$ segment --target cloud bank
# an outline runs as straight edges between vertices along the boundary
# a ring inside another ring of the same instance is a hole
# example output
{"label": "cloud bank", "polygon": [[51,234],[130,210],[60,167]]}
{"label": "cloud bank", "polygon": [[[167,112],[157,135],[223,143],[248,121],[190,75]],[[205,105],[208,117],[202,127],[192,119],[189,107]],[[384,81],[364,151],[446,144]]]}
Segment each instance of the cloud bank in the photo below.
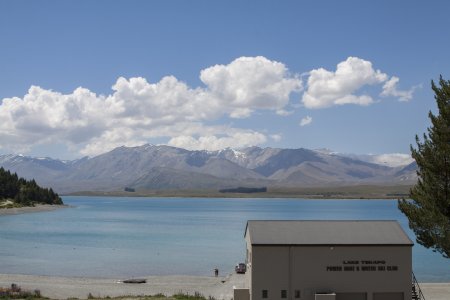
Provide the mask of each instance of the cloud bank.
{"label": "cloud bank", "polygon": [[[295,113],[295,105],[291,104],[294,93],[298,95],[304,90],[300,75],[291,73],[283,63],[259,57],[239,57],[227,65],[217,65],[201,70],[200,77],[203,86],[191,87],[173,76],[162,77],[160,81],[152,83],[141,77],[118,78],[112,87],[112,94],[100,95],[81,86],[68,95],[32,85],[24,97],[4,98],[0,103],[0,146],[8,150],[26,152],[36,145],[55,144],[65,144],[72,152],[84,155],[97,155],[120,145],[133,146],[143,144],[157,138],[166,138],[169,145],[191,149],[215,150],[230,147],[237,148],[263,144],[269,141],[279,141],[282,135],[263,131],[214,124],[224,118],[250,118],[255,112],[268,111],[285,118]],[[300,99],[306,109],[315,109],[347,104],[368,105],[374,102],[371,96],[359,92],[365,85],[382,85],[381,97],[394,96],[405,102],[412,98],[413,90],[403,91],[397,88],[399,79],[373,69],[371,62],[351,56],[346,61],[339,63],[335,72],[321,68],[310,71],[305,92]],[[310,125],[312,118],[308,116],[301,121],[301,126]]]}
{"label": "cloud bank", "polygon": [[24,151],[33,145],[52,143],[63,143],[85,155],[95,155],[121,145],[132,146],[142,144],[153,138],[166,137],[170,139],[168,144],[191,149],[203,149],[214,150],[226,147],[240,147],[265,143],[268,138],[262,133],[247,129],[208,125],[208,122],[216,120],[223,116],[234,118],[248,118],[257,110],[280,111],[289,101],[290,94],[301,90],[302,84],[300,79],[290,74],[284,64],[261,57],[241,57],[226,65],[217,65],[201,71],[200,78],[206,86],[193,88],[172,76],[168,76],[155,83],[151,83],[140,77],[126,79],[121,76],[112,87],[113,93],[107,96],[99,95],[85,88],[77,88],[69,95],[33,86],[23,98],[16,97],[3,99],[0,108],[0,137],[3,147]]}

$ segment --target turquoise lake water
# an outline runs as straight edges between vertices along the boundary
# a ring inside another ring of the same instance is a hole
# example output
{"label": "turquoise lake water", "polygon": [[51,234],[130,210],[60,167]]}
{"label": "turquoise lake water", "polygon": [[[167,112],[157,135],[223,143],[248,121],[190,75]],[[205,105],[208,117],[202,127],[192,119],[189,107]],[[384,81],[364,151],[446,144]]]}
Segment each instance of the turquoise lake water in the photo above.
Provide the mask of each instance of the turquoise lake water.
{"label": "turquoise lake water", "polygon": [[[317,219],[398,220],[414,242],[414,234],[409,230],[406,219],[397,208],[397,202],[385,200],[317,200],[285,199],[230,199],[83,197],[63,197],[64,202],[74,207],[53,211],[0,217],[0,273],[121,278],[134,276],[180,274],[197,275],[212,275],[214,268],[219,268],[221,274],[231,273],[236,263],[244,261],[245,253],[244,231],[247,219]],[[413,269],[419,281],[428,282],[450,282],[450,260],[417,244],[413,248]]]}

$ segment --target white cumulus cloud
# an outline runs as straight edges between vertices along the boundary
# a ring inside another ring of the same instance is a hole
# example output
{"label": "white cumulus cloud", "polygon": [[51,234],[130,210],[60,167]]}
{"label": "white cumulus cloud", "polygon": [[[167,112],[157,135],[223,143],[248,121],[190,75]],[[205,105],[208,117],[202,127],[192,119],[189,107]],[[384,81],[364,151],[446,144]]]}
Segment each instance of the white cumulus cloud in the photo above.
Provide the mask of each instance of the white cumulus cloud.
{"label": "white cumulus cloud", "polygon": [[415,90],[415,87],[413,87],[408,90],[398,90],[397,86],[399,81],[399,77],[392,76],[383,86],[383,90],[381,94],[381,96],[389,96],[398,97],[400,101],[408,101],[412,99],[414,90]]}
{"label": "white cumulus cloud", "polygon": [[257,57],[241,57],[226,65],[216,65],[203,70],[201,72],[200,78],[207,87],[210,93],[222,106],[226,105],[231,111],[230,116],[236,118],[248,117],[255,109],[259,109],[280,110],[288,104],[290,94],[302,90],[302,81],[296,76],[291,75],[285,65],[279,62],[269,60],[261,56]]}
{"label": "white cumulus cloud", "polygon": [[311,118],[313,117],[307,116],[303,118],[302,118],[300,122],[300,126],[303,126],[301,127],[311,124],[313,119]]}
{"label": "white cumulus cloud", "polygon": [[291,110],[279,109],[281,110],[277,110],[276,113],[277,115],[284,116],[288,116],[293,114],[294,112],[295,111]]}
{"label": "white cumulus cloud", "polygon": [[400,91],[395,88],[399,79],[396,77],[389,78],[389,76],[379,70],[374,69],[371,62],[357,57],[348,57],[346,60],[338,64],[335,72],[321,68],[310,71],[305,93],[303,94],[302,101],[306,108],[316,109],[325,108],[337,105],[352,104],[366,106],[371,104],[375,101],[369,94],[359,92],[362,88],[367,86],[384,84],[381,95],[398,97],[402,100],[409,100],[412,96],[413,90],[407,91]]}
{"label": "white cumulus cloud", "polygon": [[278,142],[282,140],[282,135],[280,134],[274,134],[270,135],[270,137],[273,141]]}
{"label": "white cumulus cloud", "polygon": [[1,146],[13,146],[10,148],[19,148],[25,145],[31,146],[31,145],[59,140],[79,143],[96,136],[104,131],[106,125],[104,119],[107,113],[104,109],[107,100],[103,97],[95,94],[86,89],[78,88],[70,94],[66,95],[56,92],[50,90],[46,90],[36,86],[31,86],[26,95],[22,99],[17,97],[3,99],[0,109],[0,137],[3,142]]}

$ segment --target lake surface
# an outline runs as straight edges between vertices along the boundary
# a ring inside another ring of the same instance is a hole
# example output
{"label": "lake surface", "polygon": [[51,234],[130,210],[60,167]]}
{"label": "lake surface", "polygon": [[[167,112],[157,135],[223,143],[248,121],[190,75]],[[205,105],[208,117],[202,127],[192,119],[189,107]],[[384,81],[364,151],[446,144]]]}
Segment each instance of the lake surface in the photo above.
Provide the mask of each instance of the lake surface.
{"label": "lake surface", "polygon": [[[213,269],[217,267],[223,275],[232,272],[235,264],[245,260],[245,244],[243,236],[247,219],[296,219],[319,220],[339,219],[376,220],[398,220],[413,241],[415,237],[408,227],[407,220],[397,208],[397,202],[386,200],[313,200],[291,199],[212,199],[182,198],[70,197],[63,197],[64,202],[74,207],[49,212],[25,214],[0,217],[0,273],[121,278],[134,276],[179,274],[200,275],[212,275]],[[450,260],[417,244],[413,248],[413,269],[419,281],[428,282],[450,282]]]}

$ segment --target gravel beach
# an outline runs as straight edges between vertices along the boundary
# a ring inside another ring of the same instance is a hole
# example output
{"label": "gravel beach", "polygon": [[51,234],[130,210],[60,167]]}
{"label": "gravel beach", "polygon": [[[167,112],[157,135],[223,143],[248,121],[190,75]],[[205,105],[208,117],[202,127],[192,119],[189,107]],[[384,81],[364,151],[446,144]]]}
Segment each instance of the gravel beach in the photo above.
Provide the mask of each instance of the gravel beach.
{"label": "gravel beach", "polygon": [[37,205],[33,207],[29,207],[11,208],[1,208],[0,211],[0,216],[5,215],[13,215],[27,213],[43,212],[47,211],[51,211],[63,208],[66,208],[70,206],[64,205],[46,205],[42,204],[44,205]]}
{"label": "gravel beach", "polygon": [[[22,289],[29,290],[39,289],[43,296],[49,297],[53,299],[60,299],[75,298],[86,299],[90,292],[93,296],[111,297],[129,295],[154,295],[160,293],[167,295],[171,295],[181,292],[191,294],[198,292],[206,297],[212,296],[218,299],[228,300],[233,298],[233,286],[238,287],[244,287],[244,275],[234,274],[223,277],[183,276],[155,276],[141,277],[146,279],[148,283],[140,284],[131,284],[119,283],[120,279],[79,278],[73,277],[58,277],[10,274],[0,274],[0,287],[7,287],[14,283],[18,284]],[[427,300],[448,300],[450,293],[450,283],[421,283],[420,285]]]}
{"label": "gravel beach", "polygon": [[223,277],[183,276],[179,275],[169,276],[158,276],[138,277],[147,279],[147,282],[142,284],[132,284],[120,283],[121,280],[128,278],[114,279],[84,278],[70,277],[58,277],[27,275],[5,274],[0,274],[0,287],[8,287],[13,283],[17,284],[24,290],[31,290],[39,289],[43,296],[55,299],[60,299],[75,298],[86,299],[89,293],[95,296],[99,296],[104,297],[108,296],[141,295],[154,295],[160,293],[167,295],[172,295],[180,292],[191,294],[198,292],[206,297],[212,296],[218,299],[233,299],[233,286],[239,287],[243,287],[244,275],[234,274]]}

